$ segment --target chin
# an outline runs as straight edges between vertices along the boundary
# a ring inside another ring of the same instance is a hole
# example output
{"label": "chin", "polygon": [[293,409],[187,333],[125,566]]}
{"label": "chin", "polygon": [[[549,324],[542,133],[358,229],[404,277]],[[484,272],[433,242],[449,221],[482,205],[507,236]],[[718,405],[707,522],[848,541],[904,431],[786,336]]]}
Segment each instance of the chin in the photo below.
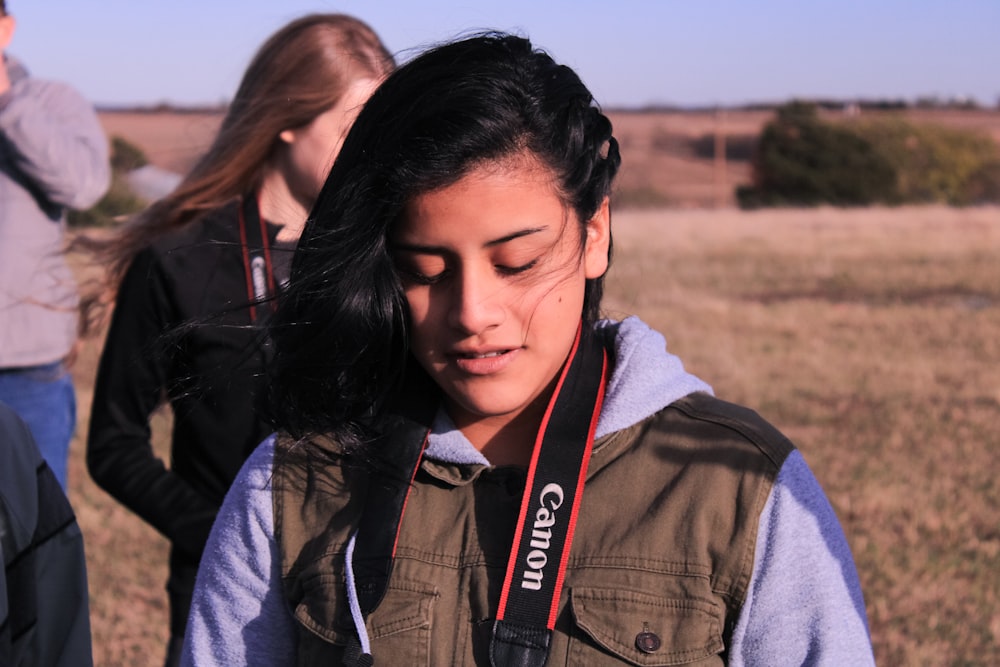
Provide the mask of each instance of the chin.
{"label": "chin", "polygon": [[470,416],[478,418],[490,418],[501,417],[505,415],[514,415],[522,411],[525,406],[524,402],[512,397],[504,396],[495,391],[478,393],[450,393],[449,398],[451,403],[460,410]]}

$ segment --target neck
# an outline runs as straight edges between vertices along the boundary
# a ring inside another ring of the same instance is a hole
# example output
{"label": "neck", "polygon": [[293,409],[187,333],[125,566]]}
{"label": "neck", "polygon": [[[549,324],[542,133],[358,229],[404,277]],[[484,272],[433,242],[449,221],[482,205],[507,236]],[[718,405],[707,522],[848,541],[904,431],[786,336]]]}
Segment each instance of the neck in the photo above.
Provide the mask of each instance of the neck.
{"label": "neck", "polygon": [[260,214],[263,219],[281,227],[277,237],[279,241],[294,241],[300,236],[309,212],[303,204],[292,192],[287,181],[278,169],[267,169],[264,173],[258,195],[259,199]]}
{"label": "neck", "polygon": [[535,442],[544,412],[547,406],[547,399],[542,399],[516,415],[503,417],[462,419],[453,417],[454,423],[473,446],[481,452],[493,465],[513,465],[528,466],[534,450]]}

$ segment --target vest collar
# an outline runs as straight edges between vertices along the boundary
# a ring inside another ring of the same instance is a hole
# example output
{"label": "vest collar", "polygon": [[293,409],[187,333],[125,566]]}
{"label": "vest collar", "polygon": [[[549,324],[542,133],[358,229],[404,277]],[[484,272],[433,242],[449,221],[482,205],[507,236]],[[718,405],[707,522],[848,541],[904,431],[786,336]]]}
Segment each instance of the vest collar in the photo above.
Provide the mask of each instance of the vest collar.
{"label": "vest collar", "polygon": [[[432,459],[425,456],[420,465],[422,471],[437,480],[453,487],[461,487],[473,483],[483,474],[499,468],[478,463],[455,463]],[[595,440],[587,475],[588,479],[614,460],[634,442],[636,434],[644,428],[645,421],[624,429],[620,430]],[[522,472],[524,467],[518,467]]]}

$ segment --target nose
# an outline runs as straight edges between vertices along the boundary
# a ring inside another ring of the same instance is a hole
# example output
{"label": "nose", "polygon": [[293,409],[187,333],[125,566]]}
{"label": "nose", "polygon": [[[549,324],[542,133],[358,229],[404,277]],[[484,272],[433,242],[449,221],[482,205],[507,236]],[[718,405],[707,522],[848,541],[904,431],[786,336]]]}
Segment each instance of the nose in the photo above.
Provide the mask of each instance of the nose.
{"label": "nose", "polygon": [[504,309],[501,296],[503,286],[491,275],[492,271],[470,267],[462,269],[459,280],[454,281],[451,297],[451,302],[448,315],[450,325],[466,335],[479,335],[500,324],[504,318]]}

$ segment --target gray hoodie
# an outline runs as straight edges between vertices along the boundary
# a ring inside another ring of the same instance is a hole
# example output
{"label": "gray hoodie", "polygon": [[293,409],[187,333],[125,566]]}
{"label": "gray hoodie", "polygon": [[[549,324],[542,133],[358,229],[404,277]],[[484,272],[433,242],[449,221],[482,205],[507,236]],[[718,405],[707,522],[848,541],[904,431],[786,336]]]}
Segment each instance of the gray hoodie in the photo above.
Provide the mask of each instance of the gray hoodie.
{"label": "gray hoodie", "polygon": [[0,368],[28,367],[56,361],[67,355],[77,335],[76,323],[77,285],[62,253],[66,208],[83,209],[95,204],[109,187],[108,143],[92,105],[68,85],[31,78],[17,60],[5,59],[12,87],[0,97]]}

